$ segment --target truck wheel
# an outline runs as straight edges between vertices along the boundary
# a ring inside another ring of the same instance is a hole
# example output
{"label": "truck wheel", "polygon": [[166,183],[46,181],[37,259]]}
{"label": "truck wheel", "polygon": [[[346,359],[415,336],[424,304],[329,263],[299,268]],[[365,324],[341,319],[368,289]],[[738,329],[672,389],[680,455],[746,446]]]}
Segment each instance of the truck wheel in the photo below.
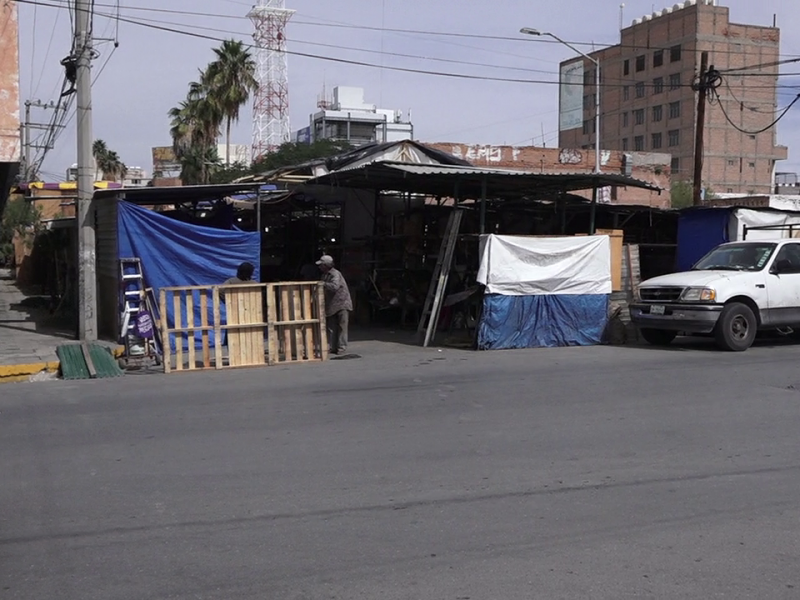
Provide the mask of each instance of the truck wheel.
{"label": "truck wheel", "polygon": [[716,342],[719,347],[725,350],[741,352],[746,350],[752,345],[757,333],[757,323],[754,313],[747,305],[739,303],[732,303],[724,307],[716,326],[714,333]]}
{"label": "truck wheel", "polygon": [[640,330],[643,338],[650,344],[656,346],[667,346],[674,340],[678,332],[666,330],[644,328]]}

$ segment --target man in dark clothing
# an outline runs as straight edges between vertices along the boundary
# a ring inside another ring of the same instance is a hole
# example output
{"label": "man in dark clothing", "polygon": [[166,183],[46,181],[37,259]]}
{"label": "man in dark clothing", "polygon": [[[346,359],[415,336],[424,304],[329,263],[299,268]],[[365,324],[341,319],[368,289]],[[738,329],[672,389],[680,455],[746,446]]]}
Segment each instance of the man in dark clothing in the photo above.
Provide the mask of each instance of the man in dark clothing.
{"label": "man in dark clothing", "polygon": [[326,319],[330,352],[336,354],[342,354],[346,351],[348,340],[349,311],[354,310],[348,286],[344,277],[334,266],[333,257],[324,254],[316,263],[322,273],[322,279],[325,295],[325,305]]}
{"label": "man in dark clothing", "polygon": [[[251,282],[254,271],[254,266],[248,262],[242,262],[237,269],[237,273],[235,277],[231,277],[224,281],[222,285],[226,285]],[[225,299],[225,294],[223,290],[220,290],[219,294],[222,301]]]}

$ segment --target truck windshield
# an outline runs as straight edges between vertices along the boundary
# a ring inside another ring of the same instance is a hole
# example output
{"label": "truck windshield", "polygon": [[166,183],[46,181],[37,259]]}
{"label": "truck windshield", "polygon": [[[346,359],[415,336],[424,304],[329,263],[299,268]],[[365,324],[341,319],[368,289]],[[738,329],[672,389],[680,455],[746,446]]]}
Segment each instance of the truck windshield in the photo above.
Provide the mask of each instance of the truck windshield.
{"label": "truck windshield", "polygon": [[765,267],[776,247],[775,243],[768,243],[758,244],[748,243],[746,244],[729,244],[717,247],[695,264],[692,270],[721,270],[744,271],[759,271]]}

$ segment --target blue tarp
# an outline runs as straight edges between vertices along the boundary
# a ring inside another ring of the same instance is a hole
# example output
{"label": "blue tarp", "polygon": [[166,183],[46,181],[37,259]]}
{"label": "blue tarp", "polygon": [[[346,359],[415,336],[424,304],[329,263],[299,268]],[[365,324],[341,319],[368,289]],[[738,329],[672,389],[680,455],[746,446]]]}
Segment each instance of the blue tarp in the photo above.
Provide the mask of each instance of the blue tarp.
{"label": "blue tarp", "polygon": [[[258,232],[247,232],[218,229],[184,223],[120,200],[118,207],[118,249],[120,258],[138,257],[141,261],[147,285],[155,290],[158,298],[158,290],[164,287],[209,285],[218,284],[235,275],[238,265],[245,261],[251,262],[255,267],[254,280],[259,281],[260,245],[260,236]],[[173,306],[167,306],[168,326],[174,327]],[[195,298],[194,308],[196,323],[200,322],[199,298]],[[209,305],[209,322],[213,308]],[[215,343],[211,333],[211,344]],[[174,340],[170,343],[174,349]],[[224,319],[224,304],[222,308]]]}
{"label": "blue tarp", "polygon": [[688,270],[712,249],[718,245],[729,241],[728,228],[732,210],[727,208],[701,208],[694,210],[687,210],[681,213],[678,223],[678,231],[676,268],[678,272]]}
{"label": "blue tarp", "polygon": [[478,333],[478,349],[484,350],[593,345],[601,343],[608,320],[609,296],[604,294],[580,295],[547,295],[509,296],[497,294],[486,294],[483,301],[483,312]]}

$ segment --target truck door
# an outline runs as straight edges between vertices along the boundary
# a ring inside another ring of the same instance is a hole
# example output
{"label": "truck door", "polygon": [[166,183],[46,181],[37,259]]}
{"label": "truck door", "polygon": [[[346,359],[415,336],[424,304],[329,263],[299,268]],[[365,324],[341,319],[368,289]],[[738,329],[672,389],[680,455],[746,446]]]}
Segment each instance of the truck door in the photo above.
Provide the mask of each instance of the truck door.
{"label": "truck door", "polygon": [[775,257],[766,276],[766,282],[769,306],[767,312],[769,324],[779,326],[800,324],[800,243],[789,243],[782,246]]}

